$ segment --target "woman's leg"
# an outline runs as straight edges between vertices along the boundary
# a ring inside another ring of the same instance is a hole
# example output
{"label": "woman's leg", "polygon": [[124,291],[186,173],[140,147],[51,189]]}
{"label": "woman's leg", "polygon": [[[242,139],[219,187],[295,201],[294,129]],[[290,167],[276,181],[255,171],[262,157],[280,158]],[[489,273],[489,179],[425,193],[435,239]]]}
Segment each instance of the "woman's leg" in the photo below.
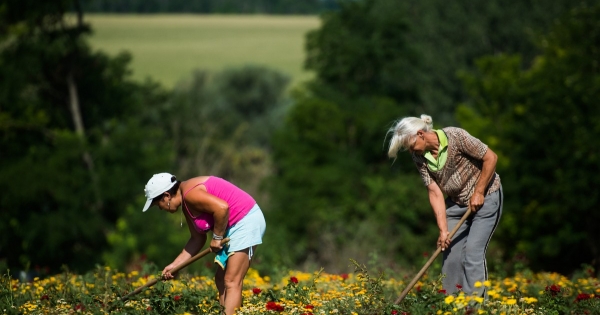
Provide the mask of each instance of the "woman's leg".
{"label": "woman's leg", "polygon": [[[458,289],[457,285],[463,286],[465,279],[465,272],[463,263],[465,254],[465,248],[468,232],[469,234],[470,223],[468,219],[459,229],[453,237],[449,248],[446,249],[443,253],[443,257],[442,274],[444,274],[444,278],[442,281],[442,286],[449,295],[459,290]],[[447,200],[447,208],[446,213],[447,219],[448,231],[452,231],[458,223],[467,210],[467,206],[461,206]]]}
{"label": "woman's leg", "polygon": [[225,288],[224,278],[225,276],[225,270],[224,270],[218,266],[216,267],[215,278],[215,282],[219,295],[219,299],[220,305],[224,306]]}
{"label": "woman's leg", "polygon": [[493,234],[499,222],[502,212],[502,189],[485,197],[484,205],[476,213],[473,217],[470,231],[466,242],[464,266],[465,268],[466,282],[464,288],[465,292],[470,294],[476,291],[480,295],[484,296],[484,287],[479,288],[475,288],[474,284],[478,281],[482,282],[487,280],[488,275],[486,261],[486,250]]}
{"label": "woman's leg", "polygon": [[[219,298],[220,302],[225,308],[225,314],[230,315],[234,314],[236,308],[239,308],[242,304],[242,296],[243,280],[249,268],[251,262],[248,255],[249,251],[248,248],[241,251],[236,251],[234,255],[230,256],[227,261],[227,266],[225,270],[217,267],[217,272],[215,275],[215,280],[219,293]],[[252,249],[254,253],[256,245]]]}

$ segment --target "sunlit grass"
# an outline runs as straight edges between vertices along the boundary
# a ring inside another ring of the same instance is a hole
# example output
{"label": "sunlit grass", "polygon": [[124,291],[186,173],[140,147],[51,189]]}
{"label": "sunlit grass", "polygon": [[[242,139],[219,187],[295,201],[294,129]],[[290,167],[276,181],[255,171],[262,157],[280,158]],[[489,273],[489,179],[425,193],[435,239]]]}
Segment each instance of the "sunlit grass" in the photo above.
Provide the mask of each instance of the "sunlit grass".
{"label": "sunlit grass", "polygon": [[221,15],[123,15],[89,14],[84,17],[85,21],[90,23],[94,32],[90,39],[92,47],[113,55],[125,50],[130,52],[133,57],[132,66],[134,79],[142,80],[149,76],[169,87],[198,68],[218,71],[224,68],[249,64],[264,65],[278,70],[290,76],[295,83],[310,78],[311,74],[303,69],[305,36],[308,31],[319,27],[319,17],[313,16]]}

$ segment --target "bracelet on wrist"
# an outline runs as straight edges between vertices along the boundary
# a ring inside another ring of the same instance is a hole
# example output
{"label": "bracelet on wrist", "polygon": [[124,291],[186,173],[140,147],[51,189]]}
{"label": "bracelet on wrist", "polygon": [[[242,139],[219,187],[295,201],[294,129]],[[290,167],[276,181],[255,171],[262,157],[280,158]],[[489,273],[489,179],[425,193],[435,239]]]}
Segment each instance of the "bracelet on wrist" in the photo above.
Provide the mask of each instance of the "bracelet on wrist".
{"label": "bracelet on wrist", "polygon": [[217,235],[213,233],[212,238],[214,240],[221,240],[225,237]]}

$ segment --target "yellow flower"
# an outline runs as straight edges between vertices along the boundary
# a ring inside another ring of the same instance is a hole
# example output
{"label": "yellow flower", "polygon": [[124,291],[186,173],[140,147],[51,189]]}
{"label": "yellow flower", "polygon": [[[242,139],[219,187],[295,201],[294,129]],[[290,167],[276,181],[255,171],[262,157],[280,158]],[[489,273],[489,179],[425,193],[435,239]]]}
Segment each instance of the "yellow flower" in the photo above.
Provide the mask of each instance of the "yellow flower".
{"label": "yellow flower", "polygon": [[451,304],[455,299],[456,298],[452,295],[450,295],[445,298],[445,303],[447,304]]}
{"label": "yellow flower", "polygon": [[516,304],[517,300],[516,302],[516,299],[511,299],[513,298],[509,299],[506,301],[507,306],[508,305],[512,305]]}
{"label": "yellow flower", "polygon": [[482,302],[483,304],[484,298],[480,297],[476,297],[475,300],[476,301],[481,304]]}
{"label": "yellow flower", "polygon": [[487,281],[483,281],[485,282],[483,283],[485,287],[491,287],[491,282],[489,280],[485,280]]}
{"label": "yellow flower", "polygon": [[474,287],[478,288],[482,286],[482,283],[480,281],[476,281],[474,284]]}
{"label": "yellow flower", "polygon": [[536,303],[538,300],[534,297],[527,297],[526,299],[525,297],[525,302],[529,304]]}

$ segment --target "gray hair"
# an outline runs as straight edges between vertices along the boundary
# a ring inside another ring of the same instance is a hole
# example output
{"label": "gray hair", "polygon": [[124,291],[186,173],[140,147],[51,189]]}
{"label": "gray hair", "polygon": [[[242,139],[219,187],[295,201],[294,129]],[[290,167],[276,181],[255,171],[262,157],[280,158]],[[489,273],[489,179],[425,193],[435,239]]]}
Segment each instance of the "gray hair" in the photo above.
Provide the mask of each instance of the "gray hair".
{"label": "gray hair", "polygon": [[388,156],[392,158],[396,158],[398,150],[407,150],[409,147],[411,138],[420,130],[427,132],[432,130],[433,125],[431,116],[424,114],[419,117],[421,118],[413,117],[405,117],[395,122],[393,127],[388,130],[388,134],[392,134],[389,145]]}

